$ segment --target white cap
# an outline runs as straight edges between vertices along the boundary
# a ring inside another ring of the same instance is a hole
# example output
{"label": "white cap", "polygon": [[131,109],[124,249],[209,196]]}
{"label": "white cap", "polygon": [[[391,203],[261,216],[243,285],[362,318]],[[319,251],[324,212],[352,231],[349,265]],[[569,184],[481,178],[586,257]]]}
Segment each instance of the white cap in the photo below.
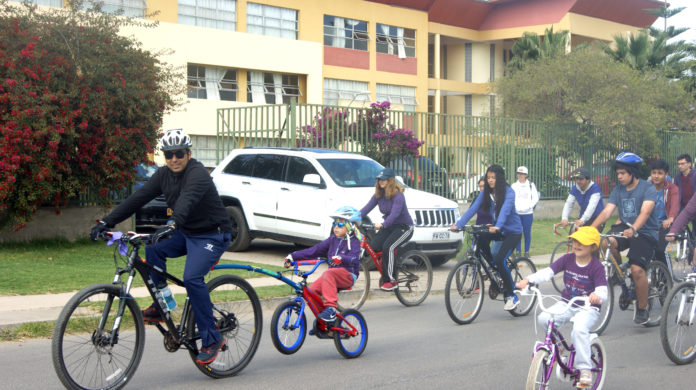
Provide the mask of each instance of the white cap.
{"label": "white cap", "polygon": [[516,173],[527,174],[528,174],[528,168],[524,166],[521,166],[517,168]]}

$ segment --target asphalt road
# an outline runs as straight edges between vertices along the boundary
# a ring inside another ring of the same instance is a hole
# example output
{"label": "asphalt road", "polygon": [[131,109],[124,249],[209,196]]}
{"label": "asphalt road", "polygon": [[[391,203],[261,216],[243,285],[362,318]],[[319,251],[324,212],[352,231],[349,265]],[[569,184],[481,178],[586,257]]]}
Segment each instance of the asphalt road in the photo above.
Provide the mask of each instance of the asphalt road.
{"label": "asphalt road", "polygon": [[[368,389],[373,388],[428,389],[523,389],[535,340],[533,317],[514,318],[502,309],[502,301],[485,300],[482,312],[473,324],[460,326],[453,323],[447,314],[442,293],[431,295],[422,305],[412,308],[403,307],[391,294],[373,294],[377,299],[369,300],[361,310],[368,322],[369,338],[365,353],[357,359],[345,360],[336,350],[332,340],[321,340],[310,336],[296,354],[287,356],[276,351],[270,339],[269,323],[273,308],[264,310],[264,327],[260,346],[253,360],[237,377],[215,380],[206,377],[195,368],[187,352],[168,353],[162,348],[162,336],[152,327],[147,333],[144,356],[128,388],[169,389],[214,388],[269,389]],[[632,312],[616,311],[602,339],[608,352],[608,374],[604,389],[688,389],[694,386],[696,364],[676,367],[664,354],[659,339],[659,328],[645,328],[632,323]],[[50,339],[0,343],[0,389],[57,389],[62,387],[53,369],[50,351]],[[293,247],[282,244],[270,244],[270,248],[239,254],[233,254],[235,258],[267,256],[269,261],[280,261]],[[445,273],[453,265],[447,264],[438,272]]]}

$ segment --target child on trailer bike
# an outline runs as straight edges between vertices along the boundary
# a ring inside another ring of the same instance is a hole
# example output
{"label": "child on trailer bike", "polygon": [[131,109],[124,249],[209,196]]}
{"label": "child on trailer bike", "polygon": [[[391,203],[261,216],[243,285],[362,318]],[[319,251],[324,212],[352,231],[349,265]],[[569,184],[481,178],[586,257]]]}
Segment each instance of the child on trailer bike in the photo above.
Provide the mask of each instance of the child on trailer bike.
{"label": "child on trailer bike", "polygon": [[[585,388],[593,385],[591,354],[591,346],[590,331],[599,317],[600,304],[608,297],[607,284],[604,267],[596,255],[600,242],[600,233],[596,228],[588,226],[582,226],[569,236],[572,241],[572,252],[564,255],[548,267],[530,275],[526,278],[517,283],[516,287],[523,290],[529,283],[538,284],[552,279],[555,273],[564,271],[564,281],[565,287],[562,293],[562,297],[567,300],[580,296],[587,296],[590,303],[599,310],[584,310],[580,307],[574,307],[562,314],[554,316],[554,323],[560,327],[572,318],[573,319],[572,342],[576,350],[574,366],[581,372],[577,387]],[[548,324],[551,314],[543,311],[537,318],[537,324],[543,328]],[[558,302],[553,306],[565,307],[565,302]]]}
{"label": "child on trailer bike", "polygon": [[[520,301],[513,291],[513,283],[510,271],[507,267],[505,260],[510,252],[515,248],[520,241],[522,232],[522,226],[520,218],[515,209],[515,194],[511,187],[507,185],[503,168],[498,165],[491,165],[486,172],[486,180],[487,184],[464,215],[450,228],[455,229],[462,229],[466,224],[481,207],[489,210],[495,224],[489,227],[489,233],[482,233],[479,237],[478,245],[484,258],[489,262],[493,260],[503,280],[505,299],[504,309],[508,311],[514,310]],[[491,252],[491,241],[502,241],[502,244],[494,257]]]}
{"label": "child on trailer bike", "polygon": [[361,247],[360,242],[356,236],[357,229],[351,223],[361,221],[360,211],[348,206],[337,209],[330,217],[334,220],[332,227],[332,233],[327,239],[309,248],[290,253],[285,259],[285,266],[289,267],[294,261],[326,257],[329,268],[317,279],[311,285],[312,290],[324,298],[325,309],[318,316],[326,322],[333,322],[336,318],[338,295],[338,290],[352,287],[359,275]]}

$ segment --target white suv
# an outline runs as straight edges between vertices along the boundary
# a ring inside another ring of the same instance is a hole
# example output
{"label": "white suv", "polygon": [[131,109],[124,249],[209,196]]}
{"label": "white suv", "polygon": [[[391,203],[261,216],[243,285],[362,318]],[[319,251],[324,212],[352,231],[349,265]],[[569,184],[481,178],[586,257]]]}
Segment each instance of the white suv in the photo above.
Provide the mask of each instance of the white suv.
{"label": "white suv", "polygon": [[[238,231],[228,250],[237,251],[245,250],[253,238],[268,238],[305,245],[312,245],[328,237],[332,221],[328,216],[340,206],[352,206],[358,209],[362,208],[374,193],[375,178],[383,167],[375,161],[363,155],[320,149],[256,148],[235,149],[218,165],[211,174],[218,191]],[[438,265],[455,256],[461,245],[462,233],[451,233],[448,229],[459,217],[459,211],[456,203],[440,196],[408,188],[405,192],[406,203],[415,225],[412,241],[429,256],[433,265]],[[383,221],[376,207],[368,216],[375,222]]]}

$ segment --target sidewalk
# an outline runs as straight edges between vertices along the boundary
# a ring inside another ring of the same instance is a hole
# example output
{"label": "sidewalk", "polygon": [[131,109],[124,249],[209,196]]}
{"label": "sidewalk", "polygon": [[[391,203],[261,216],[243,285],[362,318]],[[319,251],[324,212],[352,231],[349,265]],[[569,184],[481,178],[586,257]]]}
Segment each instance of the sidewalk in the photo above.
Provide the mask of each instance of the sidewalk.
{"label": "sidewalk", "polygon": [[[63,307],[76,292],[67,293],[15,296],[0,296],[0,327],[10,326],[28,322],[51,321],[56,319]],[[447,276],[454,264],[453,259],[442,266],[433,269],[433,280],[431,293],[444,290]],[[254,287],[259,287],[273,285],[282,285],[283,283],[270,277],[256,277],[246,279]],[[392,293],[377,290],[377,271],[371,271],[371,291],[368,299],[378,298]],[[145,297],[150,295],[145,287],[131,288],[131,295],[135,297]],[[550,255],[530,256],[535,264],[548,264]],[[186,293],[183,288],[176,286],[171,286],[173,293],[178,294]],[[230,253],[226,252],[222,257],[223,260],[232,258]],[[264,267],[264,263],[258,262],[258,267]],[[322,274],[318,271],[317,275]]]}

